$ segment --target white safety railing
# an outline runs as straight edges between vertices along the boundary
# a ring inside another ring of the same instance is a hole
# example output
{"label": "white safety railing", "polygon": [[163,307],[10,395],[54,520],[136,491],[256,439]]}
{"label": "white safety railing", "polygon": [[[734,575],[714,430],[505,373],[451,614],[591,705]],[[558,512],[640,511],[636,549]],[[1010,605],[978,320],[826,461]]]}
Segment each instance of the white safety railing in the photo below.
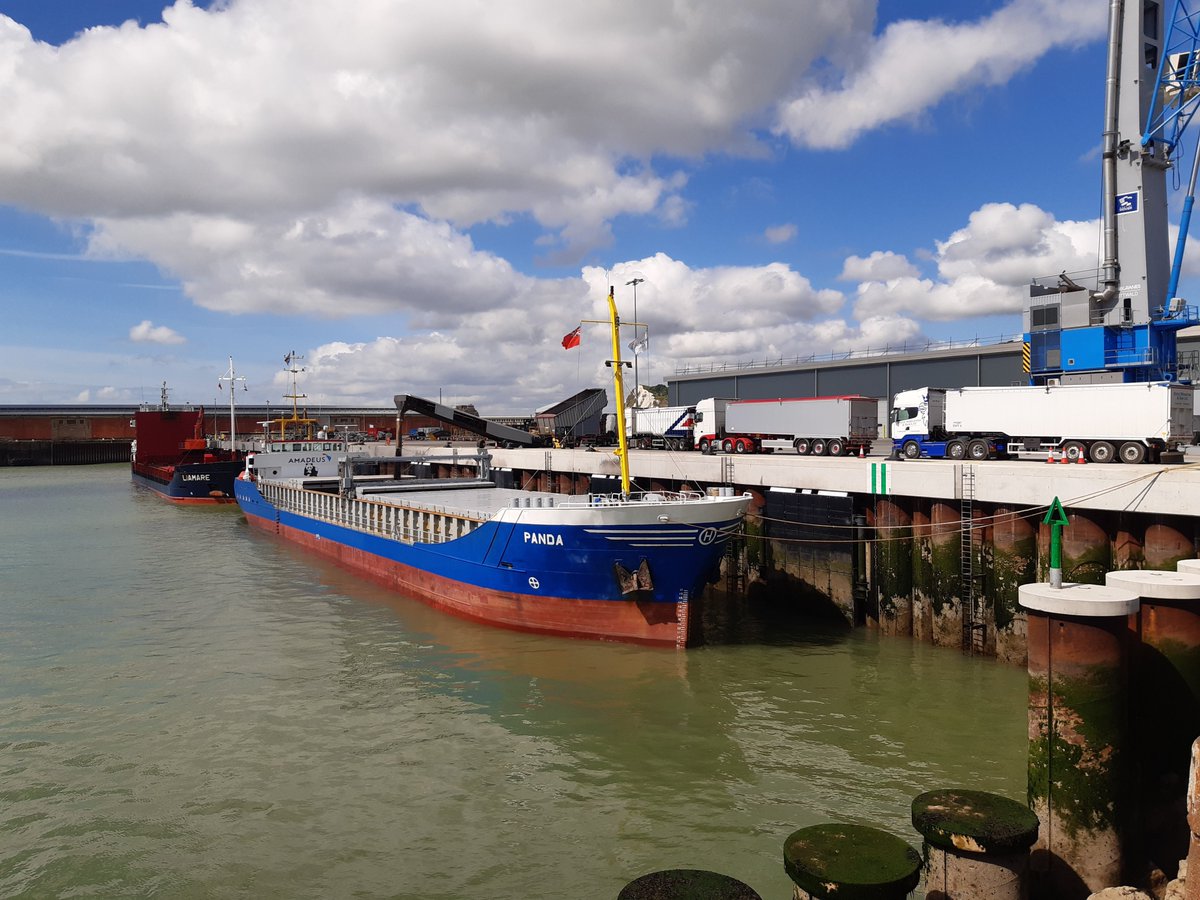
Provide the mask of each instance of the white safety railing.
{"label": "white safety railing", "polygon": [[261,494],[278,509],[315,520],[385,537],[405,543],[443,543],[463,537],[488,520],[487,516],[454,512],[438,507],[413,506],[367,499],[346,498],[336,494],[310,490],[279,483],[259,482],[258,487]]}

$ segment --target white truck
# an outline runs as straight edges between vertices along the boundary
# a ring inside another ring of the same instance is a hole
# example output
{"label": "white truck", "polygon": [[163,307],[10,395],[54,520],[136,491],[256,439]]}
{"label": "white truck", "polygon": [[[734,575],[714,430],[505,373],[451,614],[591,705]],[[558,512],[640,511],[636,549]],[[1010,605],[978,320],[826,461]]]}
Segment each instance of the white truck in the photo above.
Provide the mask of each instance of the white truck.
{"label": "white truck", "polygon": [[[859,396],[841,396],[789,399],[709,400],[696,404],[695,446],[700,450],[718,449],[735,454],[793,450],[800,455],[837,456],[869,452],[879,433],[878,400]],[[702,408],[702,404],[712,404],[711,418]]]}
{"label": "white truck", "polygon": [[1018,456],[1064,458],[1069,461],[1142,463],[1157,461],[1162,452],[1175,450],[1192,437],[1193,386],[1169,382],[1142,382],[944,389],[925,387],[896,393],[891,408],[891,436],[894,450],[909,460],[921,457],[980,460]]}
{"label": "white truck", "polygon": [[692,433],[694,406],[673,406],[666,407],[626,408],[626,428],[630,445],[645,449],[667,449],[676,450],[689,449],[693,446]]}

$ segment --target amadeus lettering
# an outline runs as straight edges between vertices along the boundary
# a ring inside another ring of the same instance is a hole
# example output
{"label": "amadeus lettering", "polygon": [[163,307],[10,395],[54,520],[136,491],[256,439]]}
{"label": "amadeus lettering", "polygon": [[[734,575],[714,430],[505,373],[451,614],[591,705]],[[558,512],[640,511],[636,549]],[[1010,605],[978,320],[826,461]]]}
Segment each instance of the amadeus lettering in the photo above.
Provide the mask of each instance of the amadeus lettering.
{"label": "amadeus lettering", "polygon": [[532,532],[524,531],[524,542],[528,544],[535,544],[553,546],[563,546],[562,536],[549,533]]}

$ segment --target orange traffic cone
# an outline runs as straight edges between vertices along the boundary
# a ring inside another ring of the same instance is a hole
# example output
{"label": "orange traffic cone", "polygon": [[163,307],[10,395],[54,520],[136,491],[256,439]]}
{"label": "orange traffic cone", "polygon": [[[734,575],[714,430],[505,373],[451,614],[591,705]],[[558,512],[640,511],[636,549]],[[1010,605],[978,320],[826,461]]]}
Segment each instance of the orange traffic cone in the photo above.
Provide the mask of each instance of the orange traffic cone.
{"label": "orange traffic cone", "polygon": [[1064,464],[1069,464],[1071,461],[1065,449],[1061,453],[1060,462]]}
{"label": "orange traffic cone", "polygon": [[1085,451],[1081,449],[1080,453],[1076,460],[1077,464],[1087,464],[1087,455]]}
{"label": "orange traffic cone", "polygon": [[1047,458],[1047,463],[1051,464],[1056,462],[1055,455],[1056,451],[1052,448],[1048,453]]}
{"label": "orange traffic cone", "polygon": [[864,446],[860,444],[859,448],[858,457],[861,459],[865,458]]}

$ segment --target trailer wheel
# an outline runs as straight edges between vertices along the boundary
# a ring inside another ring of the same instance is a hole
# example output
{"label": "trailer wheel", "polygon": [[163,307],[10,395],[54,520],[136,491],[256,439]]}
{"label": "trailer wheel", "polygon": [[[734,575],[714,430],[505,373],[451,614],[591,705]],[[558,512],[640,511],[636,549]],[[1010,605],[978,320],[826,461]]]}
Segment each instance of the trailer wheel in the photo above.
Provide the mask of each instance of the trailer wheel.
{"label": "trailer wheel", "polygon": [[919,444],[915,441],[910,441],[905,442],[902,446],[902,454],[907,459],[918,459],[922,453]]}
{"label": "trailer wheel", "polygon": [[983,461],[988,459],[990,455],[990,447],[987,441],[982,439],[976,439],[969,442],[966,449],[967,455],[972,461]]}
{"label": "trailer wheel", "polygon": [[955,460],[960,460],[964,458],[966,454],[967,446],[965,442],[961,440],[953,440],[947,444],[945,452],[947,458]]}
{"label": "trailer wheel", "polygon": [[826,441],[822,439],[816,439],[812,441],[811,448],[812,455],[817,456],[824,456],[828,451],[828,447]]}
{"label": "trailer wheel", "polygon": [[794,441],[794,445],[797,455],[808,455],[811,451],[811,443],[809,439],[805,438],[799,438]]}
{"label": "trailer wheel", "polygon": [[1119,458],[1122,463],[1133,464],[1140,464],[1145,460],[1146,454],[1146,447],[1140,443],[1133,441],[1128,441],[1121,445],[1119,451]]}
{"label": "trailer wheel", "polygon": [[830,456],[839,457],[845,455],[846,449],[845,443],[838,439],[832,439],[828,442],[827,451]]}
{"label": "trailer wheel", "polygon": [[1114,461],[1116,457],[1116,449],[1112,443],[1107,441],[1099,441],[1092,444],[1089,453],[1090,460],[1094,463],[1110,463]]}
{"label": "trailer wheel", "polygon": [[1068,441],[1064,443],[1062,452],[1065,458],[1070,462],[1077,462],[1081,459],[1086,457],[1087,453],[1087,448],[1085,444],[1079,441]]}
{"label": "trailer wheel", "polygon": [[737,454],[745,454],[749,449],[748,442],[744,440],[740,439],[734,442],[734,449]]}

